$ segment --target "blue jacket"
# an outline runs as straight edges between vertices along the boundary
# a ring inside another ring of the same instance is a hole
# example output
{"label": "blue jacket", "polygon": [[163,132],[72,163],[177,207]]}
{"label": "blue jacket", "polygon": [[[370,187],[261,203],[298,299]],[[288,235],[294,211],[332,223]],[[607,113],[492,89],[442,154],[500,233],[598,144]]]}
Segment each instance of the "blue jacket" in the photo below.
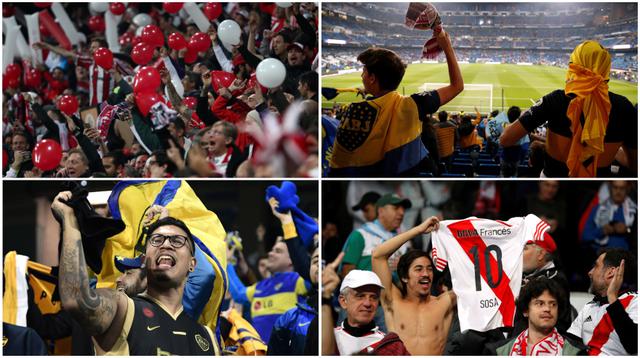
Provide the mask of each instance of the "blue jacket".
{"label": "blue jacket", "polygon": [[318,313],[305,303],[298,303],[296,307],[288,311],[279,317],[274,326],[271,332],[270,339],[268,345],[267,355],[304,355],[305,349],[305,343],[308,330],[311,323]]}

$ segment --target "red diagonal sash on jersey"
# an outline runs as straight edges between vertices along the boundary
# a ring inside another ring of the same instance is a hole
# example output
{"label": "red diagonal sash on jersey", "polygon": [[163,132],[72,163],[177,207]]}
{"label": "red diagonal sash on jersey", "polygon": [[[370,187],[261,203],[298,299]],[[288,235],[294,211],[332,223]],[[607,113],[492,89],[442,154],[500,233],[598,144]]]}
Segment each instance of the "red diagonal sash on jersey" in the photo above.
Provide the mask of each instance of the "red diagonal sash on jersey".
{"label": "red diagonal sash on jersey", "polygon": [[[458,242],[474,265],[474,257],[470,250],[476,245],[479,250],[479,266],[480,274],[486,283],[488,281],[487,274],[487,270],[497,270],[498,265],[496,259],[490,254],[490,267],[487,269],[484,257],[487,246],[478,234],[475,235],[462,237],[458,237],[458,231],[473,232],[475,228],[470,220],[463,220],[449,225],[448,226],[454,237]],[[496,288],[491,288],[494,293],[501,301],[499,308],[501,314],[504,326],[513,326],[513,322],[515,311],[515,299],[510,287],[510,280],[507,274],[503,270],[501,279]]]}
{"label": "red diagonal sash on jersey", "polygon": [[[588,344],[588,354],[593,356],[594,355],[600,355],[601,350],[604,345],[609,339],[610,334],[614,331],[614,327],[608,312],[606,312],[598,324],[595,328],[591,339]],[[622,306],[626,309],[630,303],[634,296],[628,296],[620,300]]]}

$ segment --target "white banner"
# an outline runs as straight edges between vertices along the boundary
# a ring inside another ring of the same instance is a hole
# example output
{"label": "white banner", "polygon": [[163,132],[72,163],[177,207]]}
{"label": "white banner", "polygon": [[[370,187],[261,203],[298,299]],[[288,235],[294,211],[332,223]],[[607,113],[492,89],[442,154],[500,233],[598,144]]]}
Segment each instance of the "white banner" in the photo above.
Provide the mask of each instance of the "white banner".
{"label": "white banner", "polygon": [[34,65],[43,63],[42,49],[34,49],[32,45],[40,41],[39,17],[38,12],[30,15],[25,15],[25,18],[27,25],[29,41],[29,46],[33,61],[34,61]]}
{"label": "white banner", "polygon": [[51,9],[55,16],[55,19],[62,28],[72,45],[77,45],[81,42],[86,43],[86,36],[82,33],[78,32],[69,17],[65,10],[60,3],[53,2],[51,6]]}
{"label": "white banner", "polygon": [[[171,81],[176,91],[180,97],[184,97],[184,88],[181,80],[174,66],[169,57],[164,57],[163,60],[165,66],[169,73],[171,77]],[[166,86],[165,87],[165,93],[168,99],[170,98]]]}
{"label": "white banner", "polygon": [[120,47],[117,29],[118,24],[121,21],[122,15],[117,16],[111,13],[111,11],[106,11],[104,14],[106,28],[105,32],[106,38],[109,48],[113,53],[120,52]]}
{"label": "white banner", "polygon": [[[3,21],[4,22],[3,27],[6,28],[7,37],[6,38],[7,40],[4,47],[3,51],[7,51],[7,47],[15,46],[13,54],[14,58],[17,55],[24,60],[31,59],[32,54],[28,45],[24,37],[20,31],[21,26],[19,26],[14,16],[8,18],[4,18]],[[9,36],[10,31],[15,30],[15,32],[12,32],[12,36]],[[12,58],[9,63],[13,62],[13,56]]]}
{"label": "white banner", "polygon": [[17,35],[16,33],[19,32],[19,28],[15,23],[15,18],[12,24],[12,22],[8,20],[14,17],[3,19],[3,30],[6,35],[7,40],[4,45],[2,53],[3,53],[2,70],[3,74],[9,64],[13,63],[14,59],[18,52],[17,49],[16,41],[10,41],[10,39],[14,39]]}
{"label": "white banner", "polygon": [[189,15],[193,22],[194,22],[201,32],[207,33],[208,30],[211,24],[208,19],[203,13],[196,3],[188,2],[184,4],[183,8]]}

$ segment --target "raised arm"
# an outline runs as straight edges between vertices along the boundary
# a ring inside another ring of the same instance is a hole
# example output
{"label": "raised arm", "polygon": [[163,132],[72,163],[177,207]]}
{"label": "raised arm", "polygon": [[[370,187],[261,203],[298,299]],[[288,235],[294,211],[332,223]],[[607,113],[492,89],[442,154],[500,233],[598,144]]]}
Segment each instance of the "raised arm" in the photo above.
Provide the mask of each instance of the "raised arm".
{"label": "raised arm", "polygon": [[388,258],[405,243],[420,234],[427,233],[437,229],[439,220],[434,215],[417,226],[386,241],[376,248],[374,250],[372,254],[372,269],[379,277],[385,289],[382,293],[382,298],[389,294],[392,286],[392,273],[388,265]]}
{"label": "raised arm", "polygon": [[448,34],[442,29],[437,36],[437,43],[443,50],[447,61],[450,84],[447,86],[437,89],[440,100],[440,106],[442,106],[450,101],[464,90],[464,84],[460,69]]}
{"label": "raised arm", "polygon": [[77,58],[78,56],[77,54],[71,51],[65,49],[61,47],[52,45],[44,42],[37,42],[32,45],[33,48],[38,49],[46,49],[53,52],[65,57],[70,57],[73,59]]}
{"label": "raised arm", "polygon": [[126,300],[113,289],[90,289],[79,227],[73,209],[63,202],[71,199],[71,192],[67,191],[58,194],[52,204],[52,211],[62,228],[62,250],[60,260],[59,289],[63,308],[70,313],[91,336],[99,336],[104,335],[114,322],[123,323],[126,312]]}
{"label": "raised arm", "polygon": [[291,210],[284,214],[277,211],[279,203],[276,199],[272,197],[269,202],[273,214],[281,223],[284,236],[284,241],[287,246],[294,270],[306,281],[310,283],[311,282],[310,273],[310,263],[311,259],[308,254],[298,235],[291,212]]}

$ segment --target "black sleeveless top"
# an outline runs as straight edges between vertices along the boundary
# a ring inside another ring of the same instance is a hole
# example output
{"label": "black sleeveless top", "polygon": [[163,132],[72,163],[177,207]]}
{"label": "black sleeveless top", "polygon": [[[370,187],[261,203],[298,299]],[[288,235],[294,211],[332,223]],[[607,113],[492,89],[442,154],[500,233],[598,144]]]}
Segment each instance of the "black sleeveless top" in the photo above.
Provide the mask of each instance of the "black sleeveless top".
{"label": "black sleeveless top", "polygon": [[127,339],[130,355],[214,355],[215,351],[211,336],[206,328],[188,316],[185,312],[181,311],[175,319],[167,312],[150,298],[143,296],[133,298],[135,310],[132,324]]}

